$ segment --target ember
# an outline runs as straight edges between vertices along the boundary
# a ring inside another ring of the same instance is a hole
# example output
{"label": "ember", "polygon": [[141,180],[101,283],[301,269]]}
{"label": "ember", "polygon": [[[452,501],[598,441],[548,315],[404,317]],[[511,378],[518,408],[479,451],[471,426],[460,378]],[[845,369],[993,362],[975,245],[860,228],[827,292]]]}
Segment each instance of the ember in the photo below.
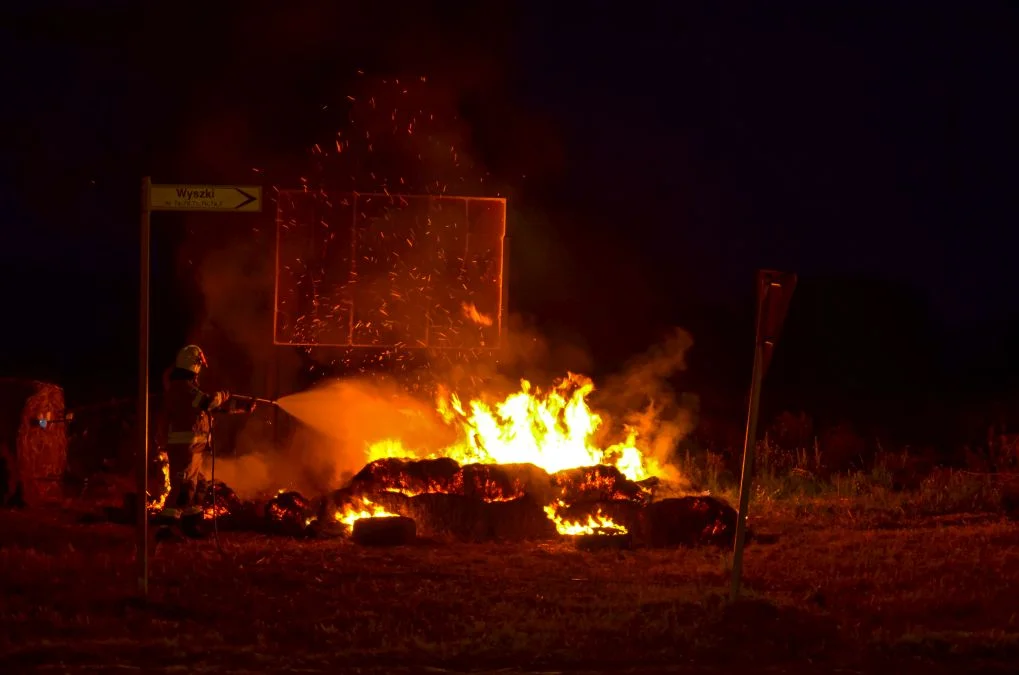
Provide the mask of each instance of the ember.
{"label": "ember", "polygon": [[297,492],[288,492],[281,490],[277,496],[270,500],[266,506],[265,515],[270,530],[290,534],[303,534],[315,519],[312,513],[312,506],[310,502]]}
{"label": "ember", "polygon": [[240,500],[232,489],[218,480],[214,486],[200,486],[199,491],[204,491],[205,495],[203,517],[208,520],[213,518],[222,519],[240,515],[244,507]]}

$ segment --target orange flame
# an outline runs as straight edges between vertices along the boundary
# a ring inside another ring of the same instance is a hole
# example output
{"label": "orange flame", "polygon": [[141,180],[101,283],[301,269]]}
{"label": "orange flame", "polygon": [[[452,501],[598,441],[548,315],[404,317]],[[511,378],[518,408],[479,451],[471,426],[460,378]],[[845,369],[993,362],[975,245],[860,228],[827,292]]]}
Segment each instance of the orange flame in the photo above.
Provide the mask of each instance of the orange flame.
{"label": "orange flame", "polygon": [[214,505],[205,508],[203,512],[203,519],[208,520],[215,518],[221,518],[230,515],[229,511],[225,506],[219,505]]}
{"label": "orange flame", "polygon": [[626,534],[627,530],[624,526],[617,524],[610,518],[602,513],[600,507],[594,515],[588,515],[586,522],[572,520],[568,521],[558,515],[557,509],[564,505],[561,501],[557,504],[544,507],[545,512],[554,523],[559,534],[569,536],[597,534]]}
{"label": "orange flame", "polygon": [[465,316],[473,322],[482,326],[489,327],[493,325],[493,320],[490,316],[480,313],[473,303],[462,302],[461,307]]}
{"label": "orange flame", "polygon": [[349,504],[341,511],[337,511],[335,515],[335,520],[345,525],[352,530],[355,522],[360,519],[364,518],[385,517],[393,517],[397,515],[389,512],[367,499],[362,497],[360,500],[360,505]]}
{"label": "orange flame", "polygon": [[170,470],[168,455],[165,451],[161,451],[156,458],[159,463],[162,476],[162,490],[158,497],[148,503],[147,507],[148,513],[157,513],[163,510],[171,489]]}
{"label": "orange flame", "polygon": [[642,454],[637,445],[637,432],[628,429],[626,440],[603,449],[595,446],[594,437],[603,419],[590,409],[586,399],[594,389],[593,381],[582,375],[569,373],[546,391],[523,379],[519,391],[492,405],[477,398],[464,405],[456,394],[440,388],[437,411],[447,423],[460,429],[461,441],[436,453],[420,453],[403,446],[399,439],[386,439],[368,446],[368,461],[389,457],[449,457],[461,463],[531,463],[551,473],[567,469],[600,464],[613,465],[630,480],[641,480],[660,473],[660,467]]}

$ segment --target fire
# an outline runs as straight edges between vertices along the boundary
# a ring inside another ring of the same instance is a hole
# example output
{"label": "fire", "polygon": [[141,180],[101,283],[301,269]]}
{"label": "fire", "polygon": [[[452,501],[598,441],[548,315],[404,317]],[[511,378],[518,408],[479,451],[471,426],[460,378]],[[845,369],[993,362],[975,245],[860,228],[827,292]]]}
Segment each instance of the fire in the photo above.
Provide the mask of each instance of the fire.
{"label": "fire", "polygon": [[213,505],[205,508],[203,512],[203,519],[208,520],[215,518],[221,518],[230,515],[228,508],[222,505]]}
{"label": "fire", "polygon": [[404,447],[398,439],[385,439],[368,448],[368,461],[389,457],[448,457],[462,464],[478,463],[482,464],[531,463],[551,473],[573,468],[603,464],[614,466],[629,479],[639,481],[660,473],[660,467],[643,455],[637,444],[637,433],[629,429],[625,441],[603,448],[596,446],[593,438],[604,420],[588,406],[587,399],[594,389],[593,381],[582,375],[569,373],[546,391],[523,379],[519,391],[492,405],[480,399],[470,400],[465,406],[457,394],[440,389],[438,400],[438,412],[447,424],[458,427],[462,437],[458,443],[426,456]]}
{"label": "fire", "polygon": [[360,507],[353,505],[346,506],[343,511],[336,511],[335,518],[336,521],[342,523],[352,530],[355,521],[363,518],[386,517],[393,517],[398,515],[391,513],[370,501],[369,499],[362,497]]}
{"label": "fire", "polygon": [[158,497],[149,500],[147,506],[148,513],[157,513],[163,510],[171,489],[169,460],[165,451],[161,451],[157,457],[157,461],[160,466],[162,481],[162,488]]}
{"label": "fire", "polygon": [[474,304],[463,302],[461,308],[465,316],[474,323],[485,327],[489,327],[493,325],[493,320],[490,316],[480,313]]}
{"label": "fire", "polygon": [[602,513],[600,507],[594,515],[588,515],[586,522],[574,521],[567,521],[558,515],[557,509],[563,506],[562,501],[557,504],[544,507],[545,512],[554,523],[559,534],[569,536],[600,534],[626,534],[627,530],[624,526],[617,524]]}

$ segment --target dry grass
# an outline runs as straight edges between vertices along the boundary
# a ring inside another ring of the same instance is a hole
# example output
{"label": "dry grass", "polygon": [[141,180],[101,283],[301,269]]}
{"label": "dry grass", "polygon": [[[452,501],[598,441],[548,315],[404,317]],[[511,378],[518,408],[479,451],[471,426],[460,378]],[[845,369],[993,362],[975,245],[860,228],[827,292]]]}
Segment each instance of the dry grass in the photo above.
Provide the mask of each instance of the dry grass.
{"label": "dry grass", "polygon": [[130,527],[75,524],[75,512],[0,512],[0,672],[19,672],[44,667],[66,672],[132,668],[145,671],[218,672],[333,672],[346,667],[386,673],[423,667],[460,670],[665,672],[667,667],[696,665],[704,672],[722,672],[737,664],[806,672],[820,666],[931,672],[934,662],[953,672],[978,664],[1009,669],[1019,656],[1019,525],[996,516],[919,517],[897,512],[854,508],[852,502],[831,500],[774,506],[755,525],[770,541],[748,547],[746,565],[747,600],[733,607],[726,602],[728,555],[716,550],[579,553],[567,545],[423,545],[391,550],[365,550],[342,540],[300,541],[238,533],[222,534],[223,557],[211,541],[159,545],[152,557],[151,601],[146,606],[132,599],[135,582]]}

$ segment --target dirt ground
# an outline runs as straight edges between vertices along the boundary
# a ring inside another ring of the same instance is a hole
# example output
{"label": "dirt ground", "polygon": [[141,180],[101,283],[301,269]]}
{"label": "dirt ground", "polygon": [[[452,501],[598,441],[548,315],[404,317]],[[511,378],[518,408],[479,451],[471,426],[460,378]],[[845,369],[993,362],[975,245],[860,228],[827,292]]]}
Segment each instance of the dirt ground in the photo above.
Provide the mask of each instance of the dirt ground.
{"label": "dirt ground", "polygon": [[467,545],[432,542],[396,549],[363,549],[341,539],[307,541],[240,533],[221,533],[222,553],[212,540],[157,545],[152,553],[150,601],[137,600],[132,528],[104,523],[83,524],[81,505],[44,511],[0,511],[0,672],[319,672],[691,673],[752,672],[1013,672],[1019,653],[1019,524],[996,516],[908,519],[889,513],[866,513],[845,504],[818,503],[771,509],[753,523],[764,539],[746,549],[746,599],[732,606],[727,601],[729,555],[716,549],[582,553],[568,543]]}

